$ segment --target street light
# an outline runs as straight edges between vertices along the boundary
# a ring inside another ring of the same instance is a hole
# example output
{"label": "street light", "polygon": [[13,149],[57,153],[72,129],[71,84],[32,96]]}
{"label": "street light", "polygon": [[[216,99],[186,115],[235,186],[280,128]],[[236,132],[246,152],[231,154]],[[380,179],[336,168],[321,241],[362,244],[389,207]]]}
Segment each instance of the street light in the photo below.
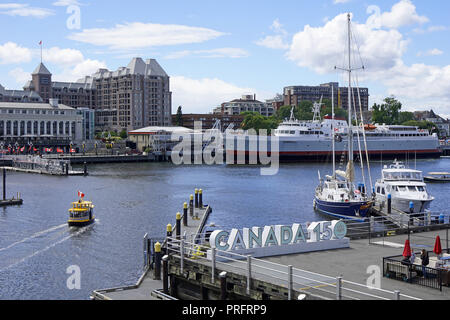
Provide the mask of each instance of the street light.
{"label": "street light", "polygon": [[85,155],[85,146],[86,142],[84,140],[82,145],[83,151],[83,155]]}

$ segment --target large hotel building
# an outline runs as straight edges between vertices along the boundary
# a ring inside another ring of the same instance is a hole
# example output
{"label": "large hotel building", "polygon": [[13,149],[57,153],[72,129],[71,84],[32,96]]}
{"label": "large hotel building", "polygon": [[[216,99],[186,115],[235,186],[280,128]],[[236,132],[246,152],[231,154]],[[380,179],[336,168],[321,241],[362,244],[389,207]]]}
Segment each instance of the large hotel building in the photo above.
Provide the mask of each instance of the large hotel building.
{"label": "large hotel building", "polygon": [[[323,84],[319,86],[290,86],[284,88],[284,105],[297,106],[304,100],[308,100],[313,102],[318,101],[322,98],[331,100],[332,96],[332,87],[333,89],[334,99],[335,103],[346,110],[348,110],[348,87],[339,87],[339,83],[335,82],[331,82]],[[356,104],[359,109],[359,96],[361,100],[362,111],[367,111],[369,108],[369,97],[368,88],[353,88],[353,94]]]}
{"label": "large hotel building", "polygon": [[87,108],[95,111],[95,126],[98,131],[112,130],[117,131],[125,130],[129,131],[148,126],[171,126],[171,97],[169,77],[155,59],[149,59],[144,62],[141,58],[134,58],[126,67],[122,67],[115,71],[110,71],[106,69],[100,69],[94,74],[74,82],[52,82],[52,75],[42,62],[32,74],[32,80],[25,85],[23,93],[31,93],[27,95],[33,99],[41,97],[43,102],[48,102],[52,98],[57,99],[62,104],[74,108]]}

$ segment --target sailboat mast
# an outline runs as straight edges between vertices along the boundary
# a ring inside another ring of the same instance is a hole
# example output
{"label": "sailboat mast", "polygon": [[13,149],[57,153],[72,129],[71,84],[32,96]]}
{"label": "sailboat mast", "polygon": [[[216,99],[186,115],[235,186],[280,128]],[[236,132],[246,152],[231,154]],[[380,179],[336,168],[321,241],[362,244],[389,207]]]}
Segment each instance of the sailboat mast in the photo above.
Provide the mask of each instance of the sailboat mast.
{"label": "sailboat mast", "polygon": [[335,117],[334,108],[334,88],[332,84],[332,121],[331,125],[332,141],[332,152],[333,170],[333,179],[337,178],[336,177],[336,172],[335,153],[335,134],[334,121]]}
{"label": "sailboat mast", "polygon": [[351,87],[351,70],[352,72],[351,65],[351,41],[350,18],[350,12],[348,15],[348,131],[349,153],[348,158],[349,162],[353,162],[353,144],[352,121],[352,117],[351,92],[352,88]]}

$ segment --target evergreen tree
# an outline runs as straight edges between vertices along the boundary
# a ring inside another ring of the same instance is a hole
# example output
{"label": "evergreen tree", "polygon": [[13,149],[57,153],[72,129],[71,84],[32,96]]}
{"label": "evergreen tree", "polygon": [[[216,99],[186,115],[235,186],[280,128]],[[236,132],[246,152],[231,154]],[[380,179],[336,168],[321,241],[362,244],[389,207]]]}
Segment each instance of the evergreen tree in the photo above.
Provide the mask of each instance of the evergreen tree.
{"label": "evergreen tree", "polygon": [[183,126],[182,111],[182,106],[179,106],[177,110],[175,122],[176,126]]}

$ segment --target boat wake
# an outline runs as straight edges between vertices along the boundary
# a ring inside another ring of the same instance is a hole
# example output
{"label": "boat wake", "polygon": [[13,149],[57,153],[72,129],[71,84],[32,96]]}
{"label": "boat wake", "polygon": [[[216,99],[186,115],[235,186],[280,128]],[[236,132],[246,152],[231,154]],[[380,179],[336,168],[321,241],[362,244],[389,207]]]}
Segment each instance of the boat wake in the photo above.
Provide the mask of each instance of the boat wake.
{"label": "boat wake", "polygon": [[[43,253],[56,246],[72,238],[80,235],[89,230],[91,226],[88,226],[84,228],[72,228],[66,230],[62,233],[57,235],[59,236],[70,232],[70,234],[59,240],[24,257],[16,258],[17,260],[9,265],[3,266],[0,265],[0,273],[8,270],[38,255]],[[0,252],[5,251],[14,247],[20,244],[26,243],[28,241],[39,237],[44,235],[48,235],[52,232],[68,226],[64,223],[63,225],[57,226],[51,228],[37,233],[20,241],[16,242],[12,244],[7,247],[0,249]],[[0,258],[0,261],[10,260],[11,263],[11,259],[4,259]],[[78,231],[72,232],[75,230],[74,229]]]}

